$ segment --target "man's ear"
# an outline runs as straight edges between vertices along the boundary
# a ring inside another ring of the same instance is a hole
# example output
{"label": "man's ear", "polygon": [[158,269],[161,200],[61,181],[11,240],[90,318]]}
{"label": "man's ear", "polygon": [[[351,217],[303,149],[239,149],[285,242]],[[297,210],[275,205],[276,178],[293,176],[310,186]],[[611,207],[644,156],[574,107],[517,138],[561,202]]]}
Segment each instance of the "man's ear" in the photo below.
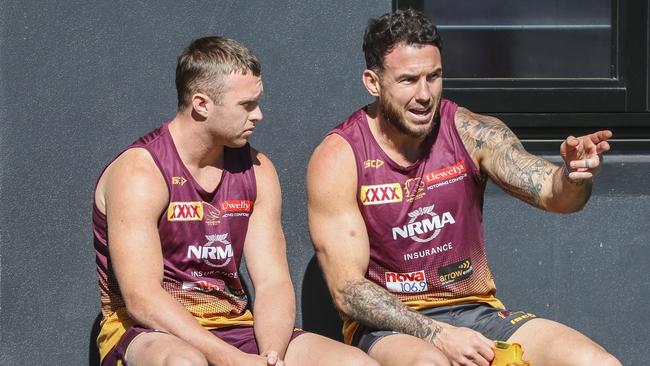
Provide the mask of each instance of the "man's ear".
{"label": "man's ear", "polygon": [[212,100],[206,95],[202,93],[196,93],[192,95],[192,106],[193,112],[199,115],[204,118],[208,118],[208,111],[212,104]]}
{"label": "man's ear", "polygon": [[369,69],[365,69],[363,73],[362,78],[363,83],[367,90],[371,95],[375,97],[379,97],[381,88],[379,75],[374,71]]}

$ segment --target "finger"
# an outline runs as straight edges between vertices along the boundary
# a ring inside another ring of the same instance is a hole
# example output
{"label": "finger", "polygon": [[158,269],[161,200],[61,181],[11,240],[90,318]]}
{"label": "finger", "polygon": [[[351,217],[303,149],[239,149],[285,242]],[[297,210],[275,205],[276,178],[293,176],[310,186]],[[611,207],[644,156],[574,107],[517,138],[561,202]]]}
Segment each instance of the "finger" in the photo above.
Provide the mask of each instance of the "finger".
{"label": "finger", "polygon": [[610,146],[608,142],[606,141],[604,141],[597,144],[596,150],[597,154],[601,154],[610,150]]}
{"label": "finger", "polygon": [[267,356],[267,364],[270,365],[276,365],[276,364],[278,360],[278,355],[276,351],[270,351]]}
{"label": "finger", "polygon": [[488,342],[481,342],[476,349],[477,354],[475,359],[480,361],[482,365],[484,361],[487,366],[494,357],[494,353],[493,348],[495,344],[494,342],[484,337],[483,338]]}
{"label": "finger", "polygon": [[478,349],[477,350],[479,359],[482,363],[484,361],[486,365],[490,365],[489,364],[494,358],[494,353],[493,346],[494,348],[494,343],[493,341],[489,347],[482,347]]}
{"label": "finger", "polygon": [[481,366],[490,366],[490,362],[480,354],[477,353],[474,357],[471,358],[471,360],[474,365]]}
{"label": "finger", "polygon": [[572,172],[569,174],[569,178],[574,181],[579,180],[590,179],[593,177],[593,173],[584,171],[586,172]]}
{"label": "finger", "polygon": [[585,170],[595,169],[599,167],[600,163],[600,159],[598,155],[594,155],[594,156],[587,158],[578,160],[574,160],[570,162],[570,167],[573,169],[587,169]]}
{"label": "finger", "polygon": [[567,152],[575,150],[575,149],[579,144],[579,139],[573,136],[568,136],[565,140],[564,144],[565,143],[566,144]]}
{"label": "finger", "polygon": [[612,137],[613,133],[609,130],[601,130],[603,131],[598,131],[589,135],[589,139],[595,144],[597,144],[600,142],[605,141]]}

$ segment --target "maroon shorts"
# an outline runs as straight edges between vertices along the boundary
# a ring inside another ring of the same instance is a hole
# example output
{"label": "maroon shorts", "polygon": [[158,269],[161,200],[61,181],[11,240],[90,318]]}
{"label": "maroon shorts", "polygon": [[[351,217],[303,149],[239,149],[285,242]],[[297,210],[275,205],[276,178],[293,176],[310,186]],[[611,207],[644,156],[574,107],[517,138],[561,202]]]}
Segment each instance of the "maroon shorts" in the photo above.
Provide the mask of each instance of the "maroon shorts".
{"label": "maroon shorts", "polygon": [[[246,353],[253,354],[259,354],[259,350],[254,333],[254,329],[252,325],[240,325],[209,330],[210,332],[220,339]],[[123,366],[128,366],[124,360],[127,348],[133,339],[140,334],[152,332],[156,332],[156,330],[135,326],[128,329],[117,344],[106,356],[101,362],[101,366],[114,366],[118,365],[118,360],[121,361]],[[304,333],[302,330],[294,330],[292,335],[291,340]]]}

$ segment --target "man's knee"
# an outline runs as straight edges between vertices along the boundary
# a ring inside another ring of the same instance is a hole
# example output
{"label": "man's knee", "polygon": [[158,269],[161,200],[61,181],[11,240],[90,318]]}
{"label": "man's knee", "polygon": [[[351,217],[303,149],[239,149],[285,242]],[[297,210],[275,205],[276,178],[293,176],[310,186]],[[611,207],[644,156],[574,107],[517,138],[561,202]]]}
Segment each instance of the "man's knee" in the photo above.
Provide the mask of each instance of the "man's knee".
{"label": "man's knee", "polygon": [[577,356],[575,362],[575,366],[589,366],[593,365],[606,366],[622,366],[621,362],[615,357],[604,350],[600,349],[594,349],[583,353]]}
{"label": "man's knee", "polygon": [[434,350],[430,350],[432,351],[420,352],[417,354],[409,365],[410,366],[451,366],[450,361],[440,352]]}
{"label": "man's knee", "polygon": [[380,364],[376,361],[366,354],[360,351],[361,354],[352,358],[349,362],[346,362],[346,365],[355,366],[380,366]]}
{"label": "man's knee", "polygon": [[177,352],[169,354],[165,357],[164,362],[161,364],[164,366],[208,366],[207,359],[199,351],[192,349],[187,348],[182,352]]}

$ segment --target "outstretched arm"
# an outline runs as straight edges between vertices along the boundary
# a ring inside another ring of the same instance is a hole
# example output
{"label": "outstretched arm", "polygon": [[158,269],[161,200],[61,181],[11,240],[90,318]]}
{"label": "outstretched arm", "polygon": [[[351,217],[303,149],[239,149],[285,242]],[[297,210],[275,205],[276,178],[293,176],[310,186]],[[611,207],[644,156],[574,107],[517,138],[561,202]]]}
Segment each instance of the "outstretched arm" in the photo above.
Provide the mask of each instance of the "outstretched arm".
{"label": "outstretched arm", "polygon": [[339,135],[330,135],[315,151],[308,166],[307,183],[309,228],[318,258],[334,302],[339,310],[361,323],[376,329],[388,329],[418,337],[434,344],[453,360],[463,360],[467,358],[492,360],[491,342],[478,333],[466,328],[457,328],[435,321],[412,310],[385,289],[366,279],[365,275],[369,261],[369,241],[364,221],[356,203],[357,176],[353,153],[349,145]]}
{"label": "outstretched arm", "polygon": [[492,180],[506,192],[536,207],[552,212],[574,212],[580,210],[587,202],[591,193],[593,175],[600,167],[601,162],[599,155],[609,150],[609,145],[606,140],[612,136],[611,131],[601,131],[577,138],[570,136],[562,143],[561,154],[567,168],[556,165],[546,160],[528,153],[515,135],[503,122],[496,118],[473,113],[463,108],[459,108],[456,114],[456,125],[464,144],[474,161],[481,170],[489,175]]}
{"label": "outstretched arm", "polygon": [[287,264],[285,239],[281,226],[281,196],[278,178],[274,167],[269,159],[257,151],[252,151],[257,187],[257,197],[249,223],[244,249],[247,266],[255,291],[254,314],[255,320],[254,325],[255,333],[261,355],[267,357],[269,364],[274,364],[273,360],[278,360],[276,365],[281,365],[292,333],[295,317],[295,297]]}

